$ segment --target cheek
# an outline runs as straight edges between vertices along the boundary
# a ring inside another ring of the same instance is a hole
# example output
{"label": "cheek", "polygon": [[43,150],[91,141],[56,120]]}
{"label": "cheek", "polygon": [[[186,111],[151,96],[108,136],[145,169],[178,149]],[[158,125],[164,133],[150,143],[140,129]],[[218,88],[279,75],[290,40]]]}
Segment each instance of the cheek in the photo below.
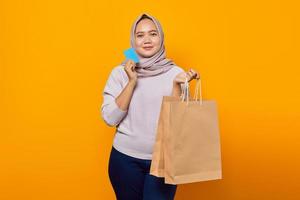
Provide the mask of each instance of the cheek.
{"label": "cheek", "polygon": [[142,41],[141,41],[137,39],[135,41],[135,46],[137,47],[141,47],[142,45]]}
{"label": "cheek", "polygon": [[160,38],[158,37],[154,39],[153,42],[157,48],[158,46],[159,48],[160,42]]}
{"label": "cheek", "polygon": [[143,43],[140,41],[136,40],[135,43],[135,48],[136,52],[140,55],[143,55],[143,51],[142,46]]}

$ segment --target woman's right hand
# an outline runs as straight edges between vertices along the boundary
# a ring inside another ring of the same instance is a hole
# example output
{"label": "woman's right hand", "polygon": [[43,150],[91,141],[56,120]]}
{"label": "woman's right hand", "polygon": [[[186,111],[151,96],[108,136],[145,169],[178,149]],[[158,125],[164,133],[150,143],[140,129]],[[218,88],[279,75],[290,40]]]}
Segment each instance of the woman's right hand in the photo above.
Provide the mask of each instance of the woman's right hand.
{"label": "woman's right hand", "polygon": [[200,77],[199,73],[192,69],[191,69],[187,72],[182,72],[177,75],[174,79],[173,82],[178,84],[185,83],[185,79],[187,78],[188,82],[189,82],[194,79],[199,79]]}
{"label": "woman's right hand", "polygon": [[129,59],[126,63],[124,69],[128,77],[129,81],[133,81],[136,82],[137,80],[137,72],[135,71],[136,63],[132,60]]}

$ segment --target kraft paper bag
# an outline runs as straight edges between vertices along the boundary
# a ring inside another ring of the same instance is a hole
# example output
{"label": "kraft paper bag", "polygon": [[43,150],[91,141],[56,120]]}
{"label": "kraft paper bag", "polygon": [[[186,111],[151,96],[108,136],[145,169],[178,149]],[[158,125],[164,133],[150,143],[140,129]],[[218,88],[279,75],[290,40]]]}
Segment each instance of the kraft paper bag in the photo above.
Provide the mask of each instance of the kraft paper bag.
{"label": "kraft paper bag", "polygon": [[[212,100],[202,100],[201,92],[200,79],[198,79],[194,99],[189,100],[189,88],[187,80],[184,86],[183,93],[180,98],[176,97],[163,97],[162,107],[160,115],[155,146],[153,154],[153,158],[151,166],[150,174],[165,178],[165,183],[172,184],[180,184],[220,179],[222,179],[220,142],[219,133],[217,109],[216,101]],[[200,86],[200,102],[197,99],[199,88]]]}
{"label": "kraft paper bag", "polygon": [[169,106],[168,102],[175,101],[180,101],[181,98],[179,97],[167,96],[163,96],[158,123],[156,137],[156,139],[153,150],[152,159],[150,170],[150,174],[151,174],[158,177],[164,177],[164,149],[163,151],[164,144],[163,146],[164,133],[166,129],[163,127],[168,127],[169,117]]}

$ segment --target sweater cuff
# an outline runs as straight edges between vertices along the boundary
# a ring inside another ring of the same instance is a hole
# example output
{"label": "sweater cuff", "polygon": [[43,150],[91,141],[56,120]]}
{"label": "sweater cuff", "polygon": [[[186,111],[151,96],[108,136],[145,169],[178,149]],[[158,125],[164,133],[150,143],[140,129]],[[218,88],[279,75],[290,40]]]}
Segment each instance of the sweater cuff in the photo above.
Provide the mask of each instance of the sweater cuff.
{"label": "sweater cuff", "polygon": [[[125,111],[119,108],[119,107],[115,101],[115,99],[112,104],[113,109],[112,107],[113,112],[112,116],[113,116],[117,119],[121,119],[127,114],[128,110]],[[116,120],[119,121],[121,120]]]}

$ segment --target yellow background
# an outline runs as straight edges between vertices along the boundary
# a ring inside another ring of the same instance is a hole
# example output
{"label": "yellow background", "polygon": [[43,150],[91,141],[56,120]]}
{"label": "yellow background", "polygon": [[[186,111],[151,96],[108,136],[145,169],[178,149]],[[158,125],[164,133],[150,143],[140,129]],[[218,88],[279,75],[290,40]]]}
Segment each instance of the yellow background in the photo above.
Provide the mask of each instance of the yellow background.
{"label": "yellow background", "polygon": [[177,191],[176,200],[200,199],[205,200],[248,200],[252,199],[275,200],[300,199],[300,148],[300,111],[299,56],[300,51],[299,6],[296,1],[281,0],[224,1],[220,0],[206,1],[140,1],[135,0],[121,1],[102,1],[88,0],[74,1],[0,0],[0,86],[1,104],[0,169],[0,200],[85,200],[114,199],[114,194],[108,178],[107,168],[109,155],[115,130],[105,125],[100,114],[100,108],[102,101],[102,91],[110,71],[124,59],[123,50],[130,47],[129,39],[131,23],[140,13],[145,11],[159,19],[164,29],[167,55],[185,69],[194,68],[202,75],[203,99],[216,99],[218,103],[221,135],[223,180],[180,185]]}

